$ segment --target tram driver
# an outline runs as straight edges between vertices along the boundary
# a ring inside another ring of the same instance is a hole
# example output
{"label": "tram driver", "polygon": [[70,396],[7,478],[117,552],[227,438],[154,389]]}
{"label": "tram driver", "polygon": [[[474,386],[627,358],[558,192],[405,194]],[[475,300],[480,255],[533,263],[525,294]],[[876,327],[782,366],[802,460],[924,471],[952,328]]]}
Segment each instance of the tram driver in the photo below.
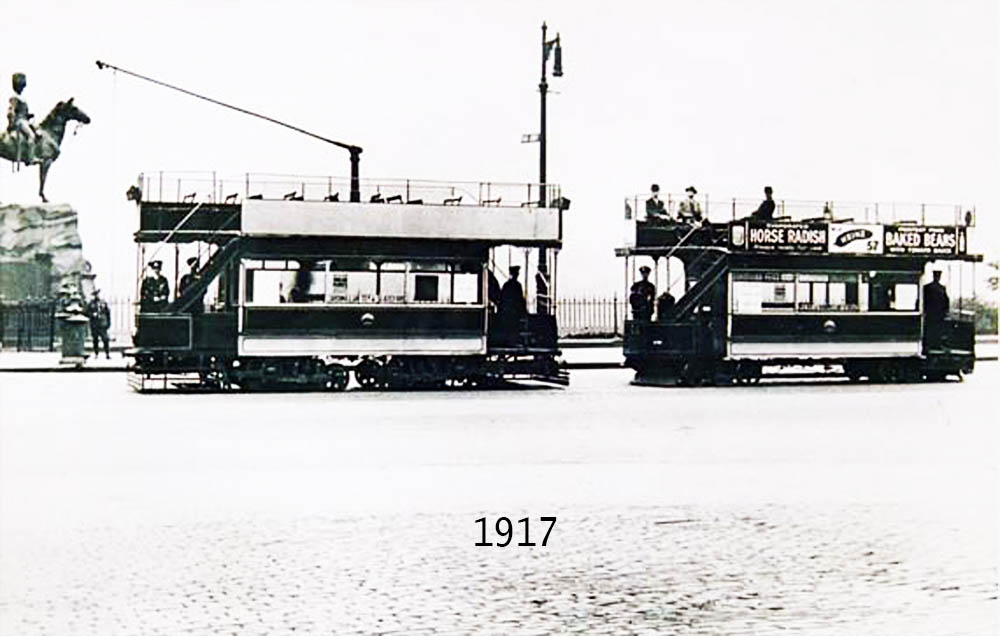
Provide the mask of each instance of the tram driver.
{"label": "tram driver", "polygon": [[518,339],[516,335],[519,331],[521,320],[528,314],[523,289],[518,279],[521,267],[513,264],[509,269],[509,277],[500,290],[497,319],[498,327],[505,333],[505,337],[513,343]]}
{"label": "tram driver", "polygon": [[928,345],[932,347],[938,347],[943,344],[944,328],[944,323],[950,308],[950,301],[945,286],[940,283],[942,270],[933,270],[933,281],[925,285],[923,290],[925,323]]}
{"label": "tram driver", "polygon": [[140,312],[163,312],[168,308],[170,291],[168,280],[161,274],[162,260],[153,260],[148,264],[149,272],[142,282],[140,293]]}
{"label": "tram driver", "polygon": [[655,285],[648,280],[651,268],[644,265],[639,268],[641,280],[637,281],[631,286],[630,291],[629,302],[632,309],[634,319],[638,321],[649,322],[652,318],[656,290]]}

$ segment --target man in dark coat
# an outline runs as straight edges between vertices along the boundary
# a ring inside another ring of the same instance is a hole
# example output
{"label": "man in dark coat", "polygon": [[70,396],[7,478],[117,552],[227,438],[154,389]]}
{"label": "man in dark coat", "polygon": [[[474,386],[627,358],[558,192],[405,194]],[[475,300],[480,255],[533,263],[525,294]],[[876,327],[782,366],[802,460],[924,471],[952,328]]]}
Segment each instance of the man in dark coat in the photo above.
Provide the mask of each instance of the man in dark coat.
{"label": "man in dark coat", "polygon": [[655,285],[648,280],[651,268],[647,266],[642,266],[639,268],[641,280],[637,281],[631,286],[629,301],[632,308],[634,320],[649,322],[652,317],[656,290]]}
{"label": "man in dark coat", "polygon": [[[189,267],[189,272],[183,275],[178,283],[177,295],[179,297],[192,285],[200,279],[199,266],[199,261],[197,257],[190,257],[186,262]],[[189,309],[190,313],[195,314],[200,314],[204,312],[204,293],[198,299],[193,302]]]}
{"label": "man in dark coat", "polygon": [[944,322],[949,312],[950,302],[946,289],[940,282],[941,270],[933,270],[933,281],[925,285],[923,289],[924,301],[925,329],[929,346],[938,346],[942,344],[944,329]]}
{"label": "man in dark coat", "polygon": [[772,197],[773,191],[771,186],[764,187],[765,199],[758,208],[752,215],[754,219],[769,221],[773,219],[775,208],[775,203]]}
{"label": "man in dark coat", "polygon": [[518,279],[520,267],[516,265],[512,265],[509,271],[509,277],[502,287],[500,293],[498,314],[516,322],[526,315],[527,312],[523,289]]}
{"label": "man in dark coat", "polygon": [[169,284],[166,278],[161,274],[162,262],[156,259],[148,264],[150,272],[143,280],[140,292],[140,312],[162,312],[166,310],[169,304]]}
{"label": "man in dark coat", "polygon": [[110,360],[109,345],[109,337],[108,332],[111,322],[110,310],[108,305],[100,296],[100,290],[95,289],[93,296],[87,308],[88,319],[89,318],[95,358],[99,355],[100,343],[103,342],[106,357]]}

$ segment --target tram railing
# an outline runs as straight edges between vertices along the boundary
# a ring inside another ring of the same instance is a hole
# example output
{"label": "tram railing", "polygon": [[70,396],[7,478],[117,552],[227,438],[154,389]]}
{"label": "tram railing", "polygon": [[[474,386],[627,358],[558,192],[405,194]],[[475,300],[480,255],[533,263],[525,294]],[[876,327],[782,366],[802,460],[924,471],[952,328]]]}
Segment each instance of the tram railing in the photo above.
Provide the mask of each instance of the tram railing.
{"label": "tram railing", "polygon": [[[976,210],[974,206],[955,204],[902,202],[872,202],[775,199],[774,219],[793,221],[821,221],[892,224],[899,223],[911,223],[923,225],[975,225]],[[762,198],[741,198],[717,196],[709,194],[695,196],[705,218],[714,223],[723,223],[749,217],[761,204]],[[646,202],[650,193],[626,196],[626,218],[637,220],[645,219]],[[680,203],[688,199],[685,194],[661,193],[660,198],[667,213],[676,218],[678,214]]]}
{"label": "tram railing", "polygon": [[[138,180],[143,200],[156,202],[239,203],[246,198],[283,199],[317,201],[332,200],[349,201],[350,180],[344,177],[261,173],[226,174],[214,172],[155,171],[140,174]],[[535,207],[544,202],[546,207],[553,207],[560,197],[560,187],[555,184],[518,183],[478,181],[438,181],[414,179],[378,178],[361,180],[361,202],[442,204],[464,206]]]}

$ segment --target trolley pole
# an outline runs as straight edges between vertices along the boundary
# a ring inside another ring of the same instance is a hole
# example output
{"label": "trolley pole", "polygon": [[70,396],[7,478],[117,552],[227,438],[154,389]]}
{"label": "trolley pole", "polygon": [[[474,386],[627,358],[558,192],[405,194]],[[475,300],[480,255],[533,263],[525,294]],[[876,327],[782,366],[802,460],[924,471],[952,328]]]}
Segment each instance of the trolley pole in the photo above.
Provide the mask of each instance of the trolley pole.
{"label": "trolley pole", "polygon": [[363,150],[360,146],[333,140],[268,116],[203,95],[163,81],[121,68],[99,60],[95,62],[99,70],[107,68],[190,96],[232,110],[273,123],[349,151],[350,157],[350,202],[360,202],[360,156]]}
{"label": "trolley pole", "polygon": [[[547,186],[546,165],[547,139],[546,102],[548,89],[547,74],[547,62],[550,54],[554,49],[555,55],[553,74],[554,78],[563,76],[561,44],[559,34],[552,40],[547,40],[547,25],[543,21],[542,30],[542,45],[541,78],[539,86],[540,100],[539,163],[539,207],[547,207]],[[538,279],[536,283],[536,309],[538,314],[547,315],[550,311],[550,302],[549,291],[550,285],[547,258],[547,250],[544,246],[538,249]]]}

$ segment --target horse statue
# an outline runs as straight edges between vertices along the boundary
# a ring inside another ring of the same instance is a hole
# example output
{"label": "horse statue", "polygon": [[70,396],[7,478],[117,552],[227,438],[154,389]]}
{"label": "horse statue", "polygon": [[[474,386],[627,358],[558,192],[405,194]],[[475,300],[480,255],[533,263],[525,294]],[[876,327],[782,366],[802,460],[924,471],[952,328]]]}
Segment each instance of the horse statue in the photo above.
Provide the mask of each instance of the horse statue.
{"label": "horse statue", "polygon": [[[73,97],[67,101],[57,103],[56,105],[37,128],[37,136],[34,151],[34,164],[38,164],[40,177],[39,194],[43,202],[48,202],[44,194],[44,188],[48,171],[54,161],[58,158],[67,123],[73,120],[88,125],[92,119],[73,104]],[[12,162],[24,161],[27,154],[23,146],[25,142],[21,134],[16,132],[5,131],[0,134],[0,156]]]}

